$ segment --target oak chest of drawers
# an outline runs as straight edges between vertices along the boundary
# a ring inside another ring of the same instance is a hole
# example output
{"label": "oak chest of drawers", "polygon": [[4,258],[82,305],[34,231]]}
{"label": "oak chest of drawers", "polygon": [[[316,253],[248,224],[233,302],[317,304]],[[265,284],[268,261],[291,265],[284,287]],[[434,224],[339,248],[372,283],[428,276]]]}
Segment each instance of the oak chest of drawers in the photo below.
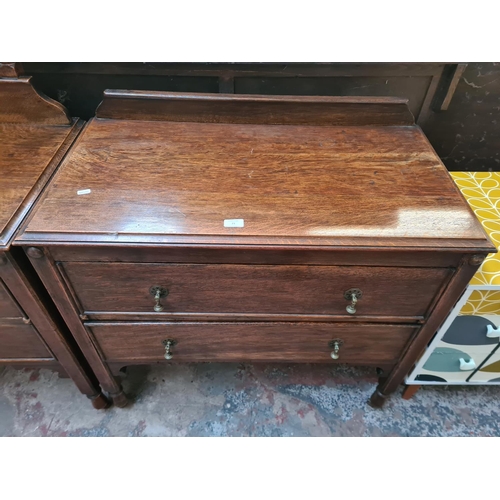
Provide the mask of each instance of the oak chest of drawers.
{"label": "oak chest of drawers", "polygon": [[118,405],[126,405],[126,398],[112,374],[112,367],[170,361],[261,361],[349,363],[378,367],[381,379],[370,403],[376,407],[398,386],[458,298],[484,257],[494,249],[402,100],[393,98],[346,98],[189,94],[108,90],[96,114],[79,137],[16,242],[22,245],[102,384]]}
{"label": "oak chest of drawers", "polygon": [[[12,242],[20,225],[31,209],[64,155],[82,128],[83,122],[77,119],[71,119],[60,104],[38,94],[31,85],[29,78],[18,78],[12,64],[10,77],[0,78],[0,363],[23,367],[49,367],[71,377],[81,392],[89,397],[96,408],[107,407],[108,401],[102,394],[97,380],[85,360],[22,249],[12,247]],[[4,75],[9,68],[2,67]]]}

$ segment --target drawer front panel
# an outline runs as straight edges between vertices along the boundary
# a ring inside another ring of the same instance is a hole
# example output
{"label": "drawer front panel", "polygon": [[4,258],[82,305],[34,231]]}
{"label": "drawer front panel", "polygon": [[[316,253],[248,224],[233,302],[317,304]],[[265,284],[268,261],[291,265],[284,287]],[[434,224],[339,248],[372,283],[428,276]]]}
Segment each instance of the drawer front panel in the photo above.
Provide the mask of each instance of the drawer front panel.
{"label": "drawer front panel", "polygon": [[416,326],[390,325],[315,323],[192,323],[87,323],[87,327],[93,336],[104,358],[109,361],[165,361],[165,348],[162,342],[172,339],[177,343],[171,349],[174,361],[277,361],[300,362],[334,362],[330,354],[334,348],[328,344],[338,338],[342,341],[337,362],[367,364],[395,362],[411,337],[417,330]]}
{"label": "drawer front panel", "polygon": [[21,318],[25,316],[22,311],[8,290],[5,284],[0,279],[0,318]]}
{"label": "drawer front panel", "polygon": [[35,359],[40,358],[49,359],[53,359],[53,356],[47,348],[32,325],[23,323],[21,319],[17,321],[0,322],[0,360],[27,359]]}
{"label": "drawer front panel", "polygon": [[84,311],[154,313],[155,299],[150,293],[150,287],[157,286],[168,289],[168,295],[160,300],[164,312],[180,313],[259,314],[311,314],[352,316],[345,310],[349,302],[344,296],[346,291],[353,288],[360,289],[363,294],[357,304],[356,316],[423,317],[443,282],[450,278],[453,270],[440,268],[410,268],[327,266],[279,266],[113,263],[70,262],[63,264],[64,271],[71,284]]}

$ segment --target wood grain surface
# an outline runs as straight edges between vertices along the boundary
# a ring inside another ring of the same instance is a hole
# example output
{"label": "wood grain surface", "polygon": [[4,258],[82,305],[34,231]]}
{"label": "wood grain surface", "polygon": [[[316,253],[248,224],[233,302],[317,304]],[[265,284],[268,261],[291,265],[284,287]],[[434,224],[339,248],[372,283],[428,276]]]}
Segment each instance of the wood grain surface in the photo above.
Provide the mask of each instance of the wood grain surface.
{"label": "wood grain surface", "polygon": [[69,132],[68,128],[60,127],[41,127],[37,126],[4,124],[0,123],[0,226],[1,232],[22,203],[46,168],[52,158],[63,143]]}
{"label": "wood grain surface", "polygon": [[75,120],[70,127],[41,126],[10,124],[0,124],[0,249],[7,250],[10,245],[15,234],[31,209],[42,191],[83,126],[83,121]]}
{"label": "wood grain surface", "polygon": [[[63,268],[84,312],[94,311],[151,313],[155,304],[154,297],[148,292],[152,286],[161,286],[169,291],[168,296],[160,300],[165,312],[190,313],[215,313],[226,315],[241,313],[253,314],[294,314],[341,315],[350,320],[358,316],[376,315],[398,317],[425,317],[429,305],[444,282],[451,277],[451,270],[444,268],[398,268],[342,266],[286,266],[167,264],[70,262],[63,264]],[[346,307],[350,302],[344,298],[344,292],[352,288],[360,288],[363,293],[354,316],[347,313]]]}
{"label": "wood grain surface", "polygon": [[0,78],[16,78],[23,72],[23,68],[22,63],[10,62],[0,62]]}
{"label": "wood grain surface", "polygon": [[[37,93],[30,83],[30,78],[0,80],[0,292],[0,362],[18,365],[54,366],[71,377],[81,392],[92,398],[95,407],[102,407],[101,391],[98,381],[59,315],[55,306],[22,250],[11,246],[12,239],[79,132],[84,124],[77,119],[71,119],[62,105]],[[14,313],[21,319],[5,319]]]}
{"label": "wood grain surface", "polygon": [[90,261],[111,262],[192,263],[235,264],[300,265],[342,265],[400,267],[457,267],[462,257],[462,251],[451,251],[445,247],[438,249],[432,247],[407,250],[403,251],[395,246],[382,249],[352,247],[301,246],[292,247],[288,246],[258,247],[251,245],[237,245],[225,246],[197,244],[179,244],[148,246],[129,245],[125,246],[83,246],[67,245],[51,246],[51,253],[55,261],[72,262],[85,262]]}
{"label": "wood grain surface", "polygon": [[8,321],[4,320],[0,320],[0,363],[2,359],[30,359],[41,358],[54,360],[54,357],[39,336],[34,327],[30,324],[25,324],[21,319]]}
{"label": "wood grain surface", "polygon": [[[156,122],[117,120],[93,120],[54,179],[19,241],[72,241],[112,243],[173,243],[177,241],[242,244],[362,245],[366,244],[413,246],[426,245],[451,247],[489,245],[482,229],[418,127],[333,127]],[[244,228],[224,227],[225,219],[244,219]],[[77,195],[79,190],[91,189],[90,195]]]}
{"label": "wood grain surface", "polygon": [[26,316],[22,311],[19,305],[15,300],[1,279],[0,282],[0,318],[22,318]]}
{"label": "wood grain surface", "polygon": [[47,125],[70,125],[73,121],[64,107],[60,103],[41,94],[36,91],[30,82],[31,77],[0,80],[0,123],[9,123]]}
{"label": "wood grain surface", "polygon": [[307,96],[245,95],[209,94],[149,91],[105,90],[103,101],[96,111],[96,118],[171,121],[180,122],[230,123],[280,125],[322,125],[326,126],[339,125],[414,125],[414,118],[407,105],[407,99],[391,97],[351,97]]}
{"label": "wood grain surface", "polygon": [[[102,355],[107,361],[125,361],[140,362],[164,361],[165,349],[161,341],[168,339],[176,340],[177,344],[172,349],[173,361],[261,361],[355,363],[360,364],[389,363],[395,361],[410,338],[417,330],[415,326],[358,324],[354,325],[321,323],[197,323],[90,323],[86,325],[93,336]],[[334,361],[330,356],[332,349],[327,343],[337,338],[343,341],[339,359]]]}
{"label": "wood grain surface", "polygon": [[[148,92],[108,91],[97,117],[86,126],[16,239],[16,245],[41,245],[26,251],[105,390],[115,395],[117,403],[126,403],[111,369],[118,364],[160,362],[164,360],[163,340],[174,338],[173,361],[266,361],[354,363],[386,367],[375,397],[379,401],[395,389],[464,288],[465,278],[488,251],[496,251],[419,127],[413,124],[403,101],[387,99],[187,95]],[[344,291],[359,287],[363,292],[354,317],[347,315]],[[149,288],[157,285],[170,291],[156,317]],[[331,360],[329,342],[337,338],[343,341],[338,361]],[[237,227],[227,226],[227,220],[243,220]]]}

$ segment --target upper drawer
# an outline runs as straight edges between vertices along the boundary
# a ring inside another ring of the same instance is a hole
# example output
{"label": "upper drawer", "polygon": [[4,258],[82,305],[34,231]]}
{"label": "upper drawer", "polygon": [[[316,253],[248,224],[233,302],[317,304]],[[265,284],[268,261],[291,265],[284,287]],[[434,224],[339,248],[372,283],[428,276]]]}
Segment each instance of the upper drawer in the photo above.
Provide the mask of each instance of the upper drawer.
{"label": "upper drawer", "polygon": [[[182,314],[253,315],[326,315],[346,317],[406,317],[410,319],[424,317],[431,303],[443,284],[452,274],[452,269],[434,268],[403,268],[336,266],[288,266],[116,263],[69,262],[61,264],[85,313],[149,313],[161,316],[174,313]],[[352,303],[345,296],[346,291],[356,288],[363,293],[355,306],[356,312],[350,315],[345,308]],[[161,287],[169,292],[159,299],[163,311],[155,312],[155,299],[151,292],[151,287]]]}
{"label": "upper drawer", "polygon": [[6,287],[2,280],[0,280],[0,318],[20,318],[25,316],[22,311]]}

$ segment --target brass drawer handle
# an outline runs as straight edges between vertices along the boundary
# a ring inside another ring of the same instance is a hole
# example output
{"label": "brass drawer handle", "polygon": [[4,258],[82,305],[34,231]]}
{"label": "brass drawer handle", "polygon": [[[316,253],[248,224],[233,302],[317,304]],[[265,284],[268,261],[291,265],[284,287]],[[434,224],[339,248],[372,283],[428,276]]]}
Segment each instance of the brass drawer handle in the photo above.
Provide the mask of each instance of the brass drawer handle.
{"label": "brass drawer handle", "polygon": [[163,311],[164,307],[161,304],[160,300],[164,297],[168,296],[169,292],[168,289],[158,286],[154,286],[150,288],[149,293],[153,296],[155,301],[154,310],[155,312],[159,312]]}
{"label": "brass drawer handle", "polygon": [[356,307],[358,300],[362,298],[362,292],[361,290],[356,288],[352,288],[344,292],[344,297],[347,301],[348,300],[352,302],[347,306],[346,307],[346,311],[350,314],[355,314],[356,312]]}
{"label": "brass drawer handle", "polygon": [[330,354],[331,358],[337,360],[335,359],[339,359],[340,355],[339,353],[340,349],[340,348],[343,344],[343,340],[341,339],[335,339],[331,341],[330,341],[328,345],[329,347],[333,349],[333,350]]}
{"label": "brass drawer handle", "polygon": [[175,340],[171,339],[166,339],[168,340],[163,340],[162,343],[163,344],[165,348],[165,352],[164,357],[165,359],[170,360],[173,358],[173,353],[171,352],[171,348],[175,346],[177,343]]}

